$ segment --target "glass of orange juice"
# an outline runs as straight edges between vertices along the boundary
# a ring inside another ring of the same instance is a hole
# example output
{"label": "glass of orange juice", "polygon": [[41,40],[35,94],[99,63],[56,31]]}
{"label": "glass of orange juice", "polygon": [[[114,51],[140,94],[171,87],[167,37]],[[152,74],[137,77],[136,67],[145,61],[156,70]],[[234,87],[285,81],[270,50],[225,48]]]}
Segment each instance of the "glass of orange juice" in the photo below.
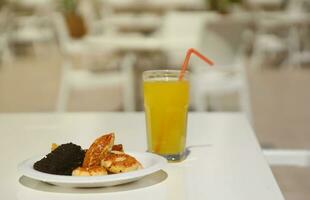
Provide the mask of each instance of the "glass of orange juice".
{"label": "glass of orange juice", "polygon": [[189,77],[188,72],[185,72],[184,76],[181,81],[179,78],[180,70],[151,70],[143,73],[144,104],[147,126],[147,135],[148,151],[161,155],[167,158],[168,161],[182,161],[185,157],[186,133],[187,125],[187,115],[189,103]]}

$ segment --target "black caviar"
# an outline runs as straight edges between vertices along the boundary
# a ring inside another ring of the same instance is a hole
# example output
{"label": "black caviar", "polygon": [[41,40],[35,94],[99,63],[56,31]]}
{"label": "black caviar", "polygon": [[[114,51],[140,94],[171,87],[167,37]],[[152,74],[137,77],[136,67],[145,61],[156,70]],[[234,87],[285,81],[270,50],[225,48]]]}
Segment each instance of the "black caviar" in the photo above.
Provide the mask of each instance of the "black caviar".
{"label": "black caviar", "polygon": [[43,172],[51,174],[64,175],[71,175],[73,170],[78,167],[82,165],[83,159],[84,161],[85,152],[80,146],[72,143],[66,143],[68,144],[63,144],[59,146],[54,150],[48,154],[43,158],[35,163],[33,167],[37,170]]}

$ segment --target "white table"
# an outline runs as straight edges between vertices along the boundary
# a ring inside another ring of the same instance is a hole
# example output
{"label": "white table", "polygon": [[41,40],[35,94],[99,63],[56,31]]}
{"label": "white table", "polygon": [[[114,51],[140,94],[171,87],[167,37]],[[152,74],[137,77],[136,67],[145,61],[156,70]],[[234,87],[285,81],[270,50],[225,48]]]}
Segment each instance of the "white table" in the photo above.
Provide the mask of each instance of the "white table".
{"label": "white table", "polygon": [[109,47],[122,51],[158,51],[163,49],[163,41],[161,38],[151,37],[136,36],[128,35],[97,35],[95,36],[91,36],[85,37],[84,41],[87,44],[95,47],[99,45],[99,47]]}
{"label": "white table", "polygon": [[176,9],[198,10],[202,10],[205,6],[205,5],[204,1],[196,0],[168,0],[170,1],[164,0],[121,0],[123,1],[115,0],[105,0],[105,4],[106,3],[114,9],[121,10],[141,10],[158,11],[156,10],[164,11]]}
{"label": "white table", "polygon": [[159,28],[162,22],[161,16],[154,14],[141,14],[123,13],[125,14],[110,15],[105,17],[100,24],[102,26],[112,27],[116,27],[116,29],[123,30],[128,30],[138,32],[148,32],[154,31]]}
{"label": "white table", "polygon": [[2,136],[0,141],[1,163],[1,179],[0,183],[1,199],[20,199],[24,200],[45,199],[114,199],[154,199],[158,200],[162,199],[225,200],[284,200],[282,195],[268,165],[262,154],[254,133],[243,116],[239,114],[221,113],[210,114],[202,113],[193,113],[189,115],[188,136],[187,143],[191,152],[188,158],[184,162],[177,164],[170,164],[162,171],[133,183],[116,187],[89,189],[68,189],[23,179],[19,180],[20,175],[16,170],[17,164],[26,158],[49,151],[50,144],[54,142],[58,143],[73,142],[87,147],[95,137],[104,132],[114,131],[116,135],[116,142],[122,143],[127,150],[142,151],[146,150],[144,113],[72,113],[70,114],[0,114],[0,132]]}
{"label": "white table", "polygon": [[[166,31],[168,25],[163,25],[162,29],[158,31],[158,33],[150,36],[146,36],[134,34],[107,34],[89,35],[82,40],[90,47],[88,48],[105,48],[110,47],[120,51],[138,51],[142,52],[149,51],[147,52],[158,51],[165,51],[170,52],[181,51],[185,54],[186,50],[190,47],[197,47],[196,41],[201,41],[197,35],[200,35],[200,32],[191,32],[186,35],[182,34],[181,36],[177,34],[172,35],[170,28]],[[227,23],[231,22],[245,24],[250,24],[252,21],[252,15],[246,12],[234,13],[227,16],[223,16],[215,12],[187,12],[183,18],[188,17],[191,19],[194,17],[198,17],[203,19],[203,24],[209,25],[227,22]],[[190,26],[190,21],[185,22],[183,21],[185,25]],[[178,31],[178,25],[174,28]]]}

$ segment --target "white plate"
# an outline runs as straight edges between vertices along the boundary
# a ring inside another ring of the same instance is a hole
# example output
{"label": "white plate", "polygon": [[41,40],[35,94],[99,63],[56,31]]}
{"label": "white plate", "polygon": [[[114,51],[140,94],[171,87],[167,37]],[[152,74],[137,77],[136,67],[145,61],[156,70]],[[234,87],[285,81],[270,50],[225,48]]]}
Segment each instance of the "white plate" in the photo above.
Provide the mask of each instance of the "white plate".
{"label": "white plate", "polygon": [[118,174],[109,175],[103,176],[93,176],[83,177],[73,176],[55,175],[41,172],[34,169],[33,164],[37,161],[44,157],[42,156],[32,158],[24,161],[18,165],[18,169],[24,176],[41,181],[49,183],[54,185],[70,187],[97,187],[112,186],[126,183],[134,181],[140,179],[145,176],[153,173],[162,169],[166,165],[167,161],[166,159],[160,156],[151,153],[143,152],[125,152],[133,156],[143,165],[143,168],[136,171]]}

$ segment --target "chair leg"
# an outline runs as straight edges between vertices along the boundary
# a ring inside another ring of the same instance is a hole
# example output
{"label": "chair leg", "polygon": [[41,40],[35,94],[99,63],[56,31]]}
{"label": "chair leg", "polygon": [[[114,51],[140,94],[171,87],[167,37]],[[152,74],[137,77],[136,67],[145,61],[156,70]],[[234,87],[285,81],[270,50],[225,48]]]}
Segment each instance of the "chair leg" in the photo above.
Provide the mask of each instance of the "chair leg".
{"label": "chair leg", "polygon": [[252,68],[256,68],[260,69],[262,68],[261,64],[262,66],[262,61],[264,60],[265,56],[263,50],[262,51],[261,47],[257,47],[257,46],[258,45],[254,46],[252,55],[250,61],[250,65]]}
{"label": "chair leg", "polygon": [[253,125],[252,110],[251,106],[251,102],[249,90],[249,83],[246,72],[245,68],[243,65],[241,72],[241,85],[239,91],[238,90],[239,96],[239,105],[240,109],[246,116],[249,122],[249,123]]}
{"label": "chair leg", "polygon": [[62,72],[61,76],[60,85],[56,109],[57,112],[64,112],[67,110],[67,106],[69,97],[70,88],[69,77],[67,76],[71,75],[69,73],[70,68],[72,67],[70,61],[64,61],[62,68]]}
{"label": "chair leg", "polygon": [[300,47],[299,34],[297,28],[293,27],[289,29],[289,33],[288,42],[289,43],[288,48],[289,46],[288,51],[289,55],[288,56],[288,63],[290,68],[296,67],[299,68],[301,67],[301,64],[299,59],[295,60],[298,62],[294,62],[294,57],[295,54],[300,52]]}
{"label": "chair leg", "polygon": [[205,93],[201,92],[197,87],[194,92],[193,97],[193,107],[195,111],[197,111],[201,112],[206,111],[208,106],[207,99]]}
{"label": "chair leg", "polygon": [[12,62],[14,59],[14,55],[11,50],[8,42],[7,39],[5,39],[3,49],[3,50],[0,60],[1,58],[1,62],[3,62],[5,64],[12,63]]}
{"label": "chair leg", "polygon": [[250,124],[252,124],[253,120],[252,119],[251,107],[249,95],[247,89],[241,89],[241,91],[239,91],[239,105],[240,109],[246,116]]}
{"label": "chair leg", "polygon": [[123,76],[125,80],[125,84],[123,84],[123,101],[124,111],[135,111],[135,100],[134,81],[134,70],[133,68],[136,61],[136,55],[129,53],[130,54],[126,54],[121,64],[121,69],[123,73]]}

